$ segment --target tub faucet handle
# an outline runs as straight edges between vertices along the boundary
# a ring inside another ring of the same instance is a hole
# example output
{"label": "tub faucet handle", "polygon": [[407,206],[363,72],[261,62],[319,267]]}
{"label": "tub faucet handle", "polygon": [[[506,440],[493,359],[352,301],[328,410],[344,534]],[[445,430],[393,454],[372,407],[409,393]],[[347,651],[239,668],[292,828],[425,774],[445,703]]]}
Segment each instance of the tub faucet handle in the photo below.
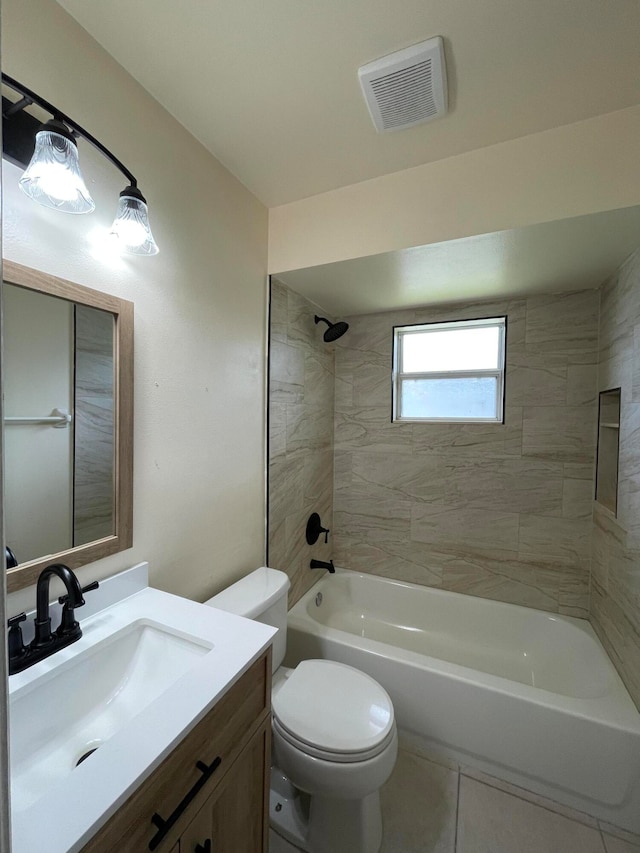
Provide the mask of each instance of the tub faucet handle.
{"label": "tub faucet handle", "polygon": [[306,538],[307,544],[311,545],[315,544],[322,533],[325,533],[325,544],[328,543],[328,537],[330,529],[322,526],[321,520],[319,514],[314,512],[311,515],[308,520],[306,528]]}

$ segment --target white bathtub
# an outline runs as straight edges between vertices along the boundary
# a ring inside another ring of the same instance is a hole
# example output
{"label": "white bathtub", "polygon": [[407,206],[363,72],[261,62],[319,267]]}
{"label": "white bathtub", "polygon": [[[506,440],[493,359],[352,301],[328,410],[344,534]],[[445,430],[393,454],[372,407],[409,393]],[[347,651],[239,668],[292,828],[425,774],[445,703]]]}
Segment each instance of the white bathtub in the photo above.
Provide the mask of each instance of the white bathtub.
{"label": "white bathtub", "polygon": [[[289,611],[287,664],[291,666],[305,658],[322,657],[353,665],[377,679],[391,695],[400,729],[424,739],[435,749],[503,779],[635,832],[640,832],[640,715],[588,622],[526,608],[337,569],[336,575],[324,577]],[[315,604],[318,593],[322,593],[322,604]]]}

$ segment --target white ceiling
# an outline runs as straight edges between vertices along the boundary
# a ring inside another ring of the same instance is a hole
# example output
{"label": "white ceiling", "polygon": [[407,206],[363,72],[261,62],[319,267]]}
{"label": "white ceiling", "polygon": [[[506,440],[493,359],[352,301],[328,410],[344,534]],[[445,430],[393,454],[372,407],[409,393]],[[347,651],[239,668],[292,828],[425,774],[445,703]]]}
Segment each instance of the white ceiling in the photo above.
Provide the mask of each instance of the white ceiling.
{"label": "white ceiling", "polygon": [[596,288],[640,245],[640,206],[623,209],[461,239],[278,274],[276,278],[303,295],[336,317],[422,305]]}
{"label": "white ceiling", "polygon": [[[632,0],[347,0],[58,0],[90,34],[264,203],[272,206],[507,140],[640,103],[638,45],[640,2]],[[444,36],[450,95],[450,114],[442,119],[405,131],[378,136],[373,127],[358,86],[357,69],[361,64],[436,35]]]}

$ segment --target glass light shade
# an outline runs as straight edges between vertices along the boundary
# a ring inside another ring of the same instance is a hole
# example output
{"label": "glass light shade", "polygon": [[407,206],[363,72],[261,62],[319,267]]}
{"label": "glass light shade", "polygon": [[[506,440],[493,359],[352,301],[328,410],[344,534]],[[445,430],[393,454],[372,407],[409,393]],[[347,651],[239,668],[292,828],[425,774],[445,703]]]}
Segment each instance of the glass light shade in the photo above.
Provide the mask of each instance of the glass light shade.
{"label": "glass light shade", "polygon": [[123,251],[133,254],[146,255],[156,255],[159,250],[151,232],[146,201],[140,192],[136,187],[128,186],[120,195],[116,216],[111,229],[111,235],[116,238]]}
{"label": "glass light shade", "polygon": [[43,206],[73,214],[89,213],[95,209],[95,205],[86,186],[80,171],[77,146],[70,133],[60,121],[52,120],[43,125],[36,135],[34,154],[19,182],[20,187],[26,195]]}

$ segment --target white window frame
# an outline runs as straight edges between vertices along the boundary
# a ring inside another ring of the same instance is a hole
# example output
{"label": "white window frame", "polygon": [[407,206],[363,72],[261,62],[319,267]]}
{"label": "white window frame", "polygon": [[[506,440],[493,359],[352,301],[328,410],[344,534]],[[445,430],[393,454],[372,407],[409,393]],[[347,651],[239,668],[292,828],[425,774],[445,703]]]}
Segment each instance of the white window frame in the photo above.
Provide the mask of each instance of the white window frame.
{"label": "white window frame", "polygon": [[[392,421],[406,423],[504,423],[504,399],[506,352],[506,334],[507,320],[505,316],[458,321],[447,321],[435,323],[409,325],[394,327],[392,390]],[[411,373],[402,371],[403,340],[405,336],[423,332],[456,330],[484,326],[496,326],[500,329],[498,359],[499,368],[488,370],[432,371]],[[474,378],[496,377],[496,418],[409,418],[400,416],[403,381],[407,379]]]}

